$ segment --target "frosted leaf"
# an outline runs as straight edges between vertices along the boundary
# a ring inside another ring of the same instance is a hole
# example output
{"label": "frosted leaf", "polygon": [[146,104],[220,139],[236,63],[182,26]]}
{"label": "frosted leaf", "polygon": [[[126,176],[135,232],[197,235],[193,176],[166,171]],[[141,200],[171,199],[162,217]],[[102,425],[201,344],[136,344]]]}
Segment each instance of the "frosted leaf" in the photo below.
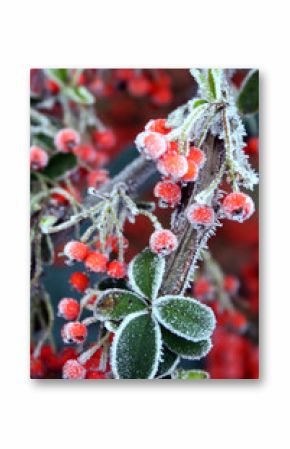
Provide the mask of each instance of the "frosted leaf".
{"label": "frosted leaf", "polygon": [[158,371],[156,375],[156,378],[162,378],[166,376],[170,375],[177,366],[180,360],[179,356],[173,353],[168,349],[167,348],[163,348],[163,352],[162,359],[159,364]]}
{"label": "frosted leaf", "polygon": [[178,369],[173,372],[171,377],[175,380],[193,380],[208,379],[210,378],[209,374],[205,371],[201,370],[188,370]]}
{"label": "frosted leaf", "polygon": [[146,312],[142,311],[127,316],[116,333],[111,348],[111,364],[114,377],[118,379],[153,379],[158,369],[158,363],[160,359],[162,343],[161,342],[161,332],[159,326],[153,317]]}
{"label": "frosted leaf", "polygon": [[147,305],[144,299],[129,291],[120,289],[108,289],[102,293],[98,300],[96,304],[95,311],[95,315],[98,319],[103,320],[120,320],[129,314],[139,311],[144,310]]}
{"label": "frosted leaf", "polygon": [[251,114],[257,112],[259,108],[259,70],[251,70],[243,82],[240,91],[239,95],[237,99],[237,104],[239,111],[243,114]]}
{"label": "frosted leaf", "polygon": [[117,329],[118,331],[119,323],[116,323],[112,321],[106,321],[104,324],[105,327],[109,332],[116,333]]}
{"label": "frosted leaf", "polygon": [[162,331],[162,338],[164,343],[170,351],[174,353],[179,355],[182,359],[198,360],[206,356],[209,352],[212,346],[210,338],[196,342],[190,341],[180,337],[174,334],[163,328]]}
{"label": "frosted leaf", "polygon": [[215,317],[212,309],[204,305],[193,299],[189,299],[182,296],[173,296],[167,295],[156,300],[153,305],[153,313],[157,320],[168,330],[181,337],[191,341],[199,341],[209,338],[215,327]]}
{"label": "frosted leaf", "polygon": [[165,259],[154,254],[149,249],[145,249],[133,259],[129,265],[128,271],[129,281],[131,286],[133,290],[145,297],[152,300],[156,298],[161,284],[165,268]]}

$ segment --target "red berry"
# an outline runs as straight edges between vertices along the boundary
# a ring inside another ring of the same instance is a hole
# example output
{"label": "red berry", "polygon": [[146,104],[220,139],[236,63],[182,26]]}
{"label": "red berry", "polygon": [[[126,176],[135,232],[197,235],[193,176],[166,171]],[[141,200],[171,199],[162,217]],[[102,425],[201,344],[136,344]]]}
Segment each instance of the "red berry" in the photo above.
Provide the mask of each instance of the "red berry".
{"label": "red berry", "polygon": [[211,226],[213,225],[215,220],[215,216],[213,208],[209,206],[205,205],[198,204],[194,204],[190,206],[189,206],[186,212],[186,216],[189,221],[194,227],[203,226]]}
{"label": "red berry", "polygon": [[194,282],[193,291],[193,295],[196,299],[201,300],[212,300],[215,292],[214,287],[208,280],[207,278],[203,277],[202,277],[198,279],[198,280]]}
{"label": "red berry", "polygon": [[98,295],[92,295],[89,299],[87,303],[88,305],[92,305],[96,302],[97,296]]}
{"label": "red berry", "polygon": [[204,163],[206,159],[206,157],[203,151],[198,148],[194,147],[191,147],[188,155],[187,158],[188,161],[192,161],[196,163],[198,167],[201,167]]}
{"label": "red berry", "polygon": [[48,90],[53,94],[58,94],[60,90],[60,88],[58,84],[54,81],[50,79],[46,79],[45,81],[45,85],[47,89]]}
{"label": "red berry", "polygon": [[87,336],[87,329],[85,325],[80,322],[76,321],[72,322],[70,322],[65,324],[62,328],[61,333],[63,340],[66,343],[83,343]]}
{"label": "red berry", "polygon": [[141,75],[141,76],[136,77],[129,80],[128,85],[128,92],[134,96],[143,96],[150,92],[151,87],[151,83],[150,82],[146,77]]}
{"label": "red berry", "polygon": [[134,69],[130,69],[126,68],[128,69],[116,69],[116,70],[115,74],[117,79],[127,81],[133,78],[134,78],[135,74]]}
{"label": "red berry", "polygon": [[237,292],[239,288],[239,281],[236,277],[231,275],[228,275],[224,277],[223,286],[224,290],[230,294],[231,295],[235,295]]}
{"label": "red berry", "polygon": [[97,188],[109,181],[108,171],[104,169],[98,169],[100,170],[95,170],[90,172],[87,177],[87,183],[88,187],[92,187]]}
{"label": "red berry", "polygon": [[90,145],[86,144],[81,144],[83,145],[78,145],[73,148],[73,152],[77,158],[78,157],[81,160],[85,162],[91,163],[95,161],[97,157],[97,153],[95,149]]}
{"label": "red berry", "polygon": [[254,213],[255,207],[252,199],[249,195],[239,192],[231,193],[227,195],[224,199],[222,204],[222,208],[226,218],[237,221],[242,222],[250,217]]}
{"label": "red berry", "polygon": [[258,154],[259,150],[259,139],[256,137],[252,137],[248,139],[246,147],[245,146],[244,151],[248,154]]}
{"label": "red berry", "polygon": [[149,159],[156,160],[166,152],[167,148],[167,142],[164,136],[156,132],[144,131],[146,132],[139,133],[135,141],[138,151],[143,154]]}
{"label": "red berry", "polygon": [[80,261],[80,262],[84,260],[88,254],[89,253],[89,249],[86,244],[76,241],[71,241],[66,244],[64,248],[64,252],[65,256],[72,260]]}
{"label": "red berry", "polygon": [[62,298],[58,305],[58,312],[59,316],[60,316],[67,320],[72,320],[70,321],[76,320],[79,314],[80,310],[80,305],[75,299],[71,298]]}
{"label": "red berry", "polygon": [[156,120],[151,120],[147,123],[145,127],[145,131],[158,132],[156,133],[164,134],[168,134],[171,130],[171,128],[166,127],[166,119],[154,119]]}
{"label": "red berry", "polygon": [[98,148],[105,149],[109,149],[115,145],[116,139],[115,135],[112,130],[108,129],[100,131],[94,131],[92,136]]}
{"label": "red berry", "polygon": [[[107,238],[106,245],[107,248],[116,253],[118,253],[119,247],[119,240],[118,236],[114,235],[112,235]],[[127,250],[129,246],[129,242],[127,238],[123,236],[121,238],[123,250]]]}
{"label": "red berry", "polygon": [[156,185],[154,189],[154,193],[155,197],[160,198],[161,201],[167,204],[172,207],[174,207],[178,204],[180,203],[181,197],[181,191],[180,186],[170,181],[161,181],[156,184]]}
{"label": "red berry", "polygon": [[86,376],[86,370],[77,360],[71,359],[73,360],[67,360],[63,367],[63,373],[62,377],[65,379],[84,379]]}
{"label": "red berry", "polygon": [[231,313],[229,317],[229,323],[231,326],[239,331],[243,331],[246,329],[247,325],[247,319],[242,313],[238,311],[235,311]]}
{"label": "red berry", "polygon": [[73,287],[81,293],[85,291],[89,285],[89,280],[88,276],[84,273],[80,272],[74,272],[70,277],[70,282]]}
{"label": "red berry", "polygon": [[55,137],[54,141],[57,149],[61,152],[68,152],[72,151],[74,147],[80,143],[80,137],[78,132],[73,129],[68,128],[64,128],[59,131],[58,132],[55,136]]}
{"label": "red berry", "polygon": [[124,278],[126,275],[126,265],[119,261],[115,260],[111,262],[110,262],[107,269],[107,273],[110,277],[118,279]]}
{"label": "red berry", "polygon": [[150,249],[156,254],[164,256],[169,254],[175,250],[176,250],[177,246],[178,246],[178,242],[176,236],[169,230],[163,229],[161,230],[157,230],[151,235],[149,243]]}
{"label": "red berry", "polygon": [[188,169],[188,163],[185,156],[179,154],[175,152],[170,151],[165,154],[158,160],[157,167],[161,174],[172,177],[172,178],[177,179],[181,178],[187,173]]}
{"label": "red berry", "polygon": [[87,373],[86,379],[105,379],[107,378],[105,373],[104,373],[100,371],[91,371]]}
{"label": "red berry", "polygon": [[44,168],[47,165],[48,161],[48,154],[41,148],[37,146],[32,146],[30,149],[30,168],[33,170],[40,170]]}
{"label": "red berry", "polygon": [[166,105],[172,101],[172,97],[173,97],[171,89],[165,86],[160,86],[154,90],[151,97],[153,102],[157,105],[160,106]]}
{"label": "red berry", "polygon": [[97,273],[101,272],[105,272],[108,261],[108,257],[105,255],[99,252],[91,252],[86,258],[84,263],[85,263],[86,268],[87,268],[92,271]]}
{"label": "red berry", "polygon": [[34,379],[41,378],[43,378],[45,373],[45,368],[41,359],[39,358],[34,358],[32,357],[30,361],[30,377]]}
{"label": "red berry", "polygon": [[185,182],[191,182],[196,181],[196,180],[198,176],[198,165],[193,161],[189,159],[187,159],[188,167],[188,169],[186,173],[181,179]]}

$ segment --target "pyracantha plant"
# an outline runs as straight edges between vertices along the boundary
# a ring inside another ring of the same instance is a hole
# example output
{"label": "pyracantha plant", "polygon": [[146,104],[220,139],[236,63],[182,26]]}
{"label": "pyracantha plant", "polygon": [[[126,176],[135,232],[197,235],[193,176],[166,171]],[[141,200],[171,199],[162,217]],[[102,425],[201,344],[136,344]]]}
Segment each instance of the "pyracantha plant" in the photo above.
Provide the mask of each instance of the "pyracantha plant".
{"label": "pyracantha plant", "polygon": [[[76,209],[67,221],[52,213],[41,224],[42,234],[46,236],[78,225],[84,220],[88,225],[80,237],[66,243],[63,254],[71,263],[82,262],[87,272],[106,273],[112,281],[90,286],[88,273],[76,272],[69,279],[74,288],[83,293],[80,303],[73,298],[63,298],[59,304],[59,315],[69,321],[63,326],[62,337],[65,343],[80,344],[78,356],[63,363],[63,377],[69,379],[99,378],[134,379],[150,379],[170,376],[175,379],[208,377],[204,371],[184,371],[177,368],[181,359],[201,359],[212,349],[211,336],[215,327],[215,317],[212,309],[193,297],[188,291],[194,276],[197,262],[205,256],[208,238],[213,235],[224,218],[242,222],[254,213],[255,207],[252,198],[242,189],[253,189],[258,180],[243,149],[246,132],[239,113],[253,112],[257,106],[256,89],[257,71],[250,72],[237,96],[230,86],[230,71],[219,69],[191,69],[197,88],[196,97],[175,110],[165,119],[150,120],[134,142],[141,155],[113,179],[101,186],[93,183],[88,190],[92,200],[90,206],[77,202],[56,185],[50,193],[47,188],[44,197],[50,197],[51,193],[67,196]],[[124,258],[128,242],[123,232],[126,221],[134,222],[138,215],[143,215],[149,219],[154,229],[149,240],[149,245],[127,265]],[[160,206],[172,208],[170,229],[164,229],[154,212],[155,204],[135,201],[141,186],[157,171],[161,178],[153,189]],[[89,160],[93,152],[81,147],[80,134],[70,128],[58,131],[54,138],[56,148],[63,153],[71,153]],[[48,163],[46,156],[33,147],[30,154],[37,172]],[[97,324],[98,334],[97,342],[82,351],[87,337],[87,328]],[[71,101],[75,100],[70,88],[62,81],[61,87]],[[82,313],[85,309],[92,312],[92,316],[81,321]],[[74,87],[78,95],[82,95],[87,92]],[[84,116],[89,127],[88,116],[81,111],[80,118]],[[34,206],[39,204],[36,197]]]}

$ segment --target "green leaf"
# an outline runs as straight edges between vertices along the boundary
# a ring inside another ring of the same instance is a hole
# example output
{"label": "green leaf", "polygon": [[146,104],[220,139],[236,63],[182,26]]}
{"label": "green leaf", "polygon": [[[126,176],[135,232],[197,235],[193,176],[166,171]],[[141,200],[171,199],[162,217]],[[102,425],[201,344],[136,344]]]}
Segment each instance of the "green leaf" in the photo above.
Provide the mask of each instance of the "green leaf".
{"label": "green leaf", "polygon": [[186,380],[190,380],[209,379],[210,376],[209,375],[206,371],[200,370],[187,370],[179,369],[172,373],[172,379]]}
{"label": "green leaf", "polygon": [[96,304],[95,313],[98,318],[104,320],[120,320],[130,314],[135,312],[140,311],[145,309],[147,305],[145,301],[140,297],[133,293],[125,290],[117,289],[111,289],[107,290],[101,295]]}
{"label": "green leaf", "polygon": [[257,112],[259,108],[259,70],[252,70],[245,79],[241,87],[239,95],[237,99],[237,106],[239,110],[242,114],[251,114]]}
{"label": "green leaf", "polygon": [[163,352],[162,357],[162,359],[159,364],[157,373],[156,378],[161,378],[170,375],[173,370],[175,369],[178,364],[180,360],[178,356],[177,355],[173,353],[165,347],[162,351]]}
{"label": "green leaf", "polygon": [[92,95],[86,87],[82,86],[73,86],[65,88],[65,91],[64,91],[68,98],[72,100],[77,103],[85,105],[90,105],[94,104],[95,100],[94,96]]}
{"label": "green leaf", "polygon": [[161,350],[161,334],[159,326],[152,316],[146,312],[142,311],[127,316],[118,329],[112,344],[111,353],[111,360],[112,370],[115,378],[120,379],[153,379],[158,369],[158,362],[160,358]]}
{"label": "green leaf", "polygon": [[46,74],[58,84],[61,86],[65,85],[69,80],[69,78],[68,69],[60,68],[58,69],[47,69],[45,70]]}
{"label": "green leaf", "polygon": [[132,289],[143,296],[152,300],[156,298],[161,284],[164,271],[165,267],[165,259],[154,254],[149,249],[145,249],[133,259],[129,266],[128,274],[130,283],[132,287]]}
{"label": "green leaf", "polygon": [[167,330],[164,327],[162,330],[162,338],[164,343],[170,351],[181,356],[183,359],[198,360],[206,356],[212,347],[210,339],[202,340],[196,342],[190,341],[178,336]]}
{"label": "green leaf", "polygon": [[63,176],[67,171],[71,170],[76,166],[77,162],[77,158],[73,154],[69,153],[59,153],[51,157],[48,164],[42,172],[45,176],[47,176],[52,179],[54,179]]}
{"label": "green leaf", "polygon": [[203,340],[209,338],[213,331],[215,326],[215,317],[211,308],[208,307],[193,299],[189,299],[181,296],[172,296],[168,295],[157,299],[153,305],[153,313],[157,320],[167,329],[177,335],[188,340],[195,341]]}

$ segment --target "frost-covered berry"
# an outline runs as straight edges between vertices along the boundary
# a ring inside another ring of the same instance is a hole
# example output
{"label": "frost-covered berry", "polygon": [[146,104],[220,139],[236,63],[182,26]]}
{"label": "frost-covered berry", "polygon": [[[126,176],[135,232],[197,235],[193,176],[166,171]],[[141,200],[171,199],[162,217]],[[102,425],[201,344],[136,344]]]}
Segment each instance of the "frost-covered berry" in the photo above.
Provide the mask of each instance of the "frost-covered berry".
{"label": "frost-covered berry", "polygon": [[157,167],[160,173],[166,176],[169,176],[175,179],[179,179],[183,177],[187,173],[188,169],[188,163],[185,156],[179,154],[173,151],[170,151],[165,154],[158,160]]}
{"label": "frost-covered berry", "polygon": [[87,186],[96,188],[99,187],[107,182],[108,182],[109,178],[108,171],[104,169],[99,169],[97,170],[91,171],[87,176]]}
{"label": "frost-covered berry", "polygon": [[166,152],[167,148],[167,141],[163,135],[156,132],[145,131],[138,134],[135,143],[139,152],[149,159],[156,160],[162,156]]}
{"label": "frost-covered berry", "polygon": [[155,120],[151,120],[146,124],[145,129],[146,131],[150,131],[155,132],[162,134],[168,134],[171,130],[171,128],[167,128],[166,125],[166,119],[153,119]]}
{"label": "frost-covered berry", "polygon": [[224,277],[223,283],[223,287],[225,291],[231,295],[235,295],[237,292],[239,288],[239,281],[236,276],[230,275],[228,275]]}
{"label": "frost-covered berry", "polygon": [[205,163],[206,157],[203,151],[196,147],[191,147],[188,154],[187,159],[196,163],[198,167],[200,167]]}
{"label": "frost-covered berry", "polygon": [[195,162],[189,159],[187,159],[188,167],[188,169],[186,173],[181,179],[185,182],[191,182],[196,181],[196,180],[198,176],[198,170],[199,172],[198,166]]}
{"label": "frost-covered berry", "polygon": [[180,202],[181,198],[181,191],[180,186],[170,181],[161,181],[156,184],[156,185],[154,189],[154,195],[162,201],[172,207],[175,207]]}
{"label": "frost-covered berry", "polygon": [[91,252],[86,258],[84,263],[85,263],[86,268],[87,268],[92,271],[97,273],[106,271],[106,269],[108,261],[108,257],[105,255],[99,252]]}
{"label": "frost-covered berry", "polygon": [[107,273],[110,277],[118,279],[124,278],[126,275],[126,265],[120,261],[114,260],[108,264]]}
{"label": "frost-covered berry", "polygon": [[116,140],[116,137],[113,131],[109,129],[104,129],[106,130],[98,131],[94,131],[93,134],[93,138],[95,143],[98,148],[104,149],[108,149],[112,148],[115,144]]}
{"label": "frost-covered berry", "polygon": [[255,207],[252,198],[248,195],[241,192],[235,192],[227,195],[224,199],[222,205],[222,209],[225,215],[228,219],[237,221],[242,222],[250,217],[254,213]]}
{"label": "frost-covered berry", "polygon": [[68,152],[72,151],[74,147],[80,143],[80,138],[79,134],[76,130],[69,128],[65,128],[63,129],[62,129],[56,134],[54,139],[55,145],[58,151],[67,153]]}
{"label": "frost-covered berry", "polygon": [[92,163],[96,161],[97,157],[97,152],[94,148],[93,146],[86,144],[82,144],[74,147],[73,152],[77,158],[78,157],[81,160],[85,162]]}
{"label": "frost-covered berry", "polygon": [[48,160],[48,154],[41,148],[37,146],[32,146],[30,149],[30,168],[33,170],[40,170],[47,166]]}
{"label": "frost-covered berry", "polygon": [[63,379],[84,379],[86,376],[86,370],[77,360],[72,359],[68,360],[67,360],[63,367],[62,374]]}
{"label": "frost-covered berry", "polygon": [[69,281],[72,286],[81,293],[85,291],[89,285],[89,280],[88,276],[84,273],[80,272],[74,272],[70,277]]}
{"label": "frost-covered berry", "polygon": [[77,319],[78,316],[80,311],[80,305],[75,299],[71,298],[62,298],[58,304],[58,315],[64,318],[64,319],[72,321]]}
{"label": "frost-covered berry", "polygon": [[156,254],[164,256],[169,254],[175,250],[176,250],[177,246],[178,246],[178,242],[176,236],[169,230],[163,229],[161,230],[156,230],[151,236],[149,242],[150,249]]}
{"label": "frost-covered berry", "polygon": [[188,220],[194,227],[203,226],[211,226],[214,224],[215,218],[215,214],[213,208],[209,206],[201,204],[193,204],[187,208],[186,215],[186,216]]}
{"label": "frost-covered berry", "polygon": [[76,241],[71,241],[66,244],[64,248],[64,252],[65,256],[72,260],[81,261],[83,261],[86,257],[88,255],[89,249],[86,244]]}
{"label": "frost-covered berry", "polygon": [[62,328],[61,330],[61,334],[62,338],[65,343],[76,343],[78,344],[84,342],[87,336],[87,328],[83,323],[76,321],[72,322],[70,322],[65,324]]}

